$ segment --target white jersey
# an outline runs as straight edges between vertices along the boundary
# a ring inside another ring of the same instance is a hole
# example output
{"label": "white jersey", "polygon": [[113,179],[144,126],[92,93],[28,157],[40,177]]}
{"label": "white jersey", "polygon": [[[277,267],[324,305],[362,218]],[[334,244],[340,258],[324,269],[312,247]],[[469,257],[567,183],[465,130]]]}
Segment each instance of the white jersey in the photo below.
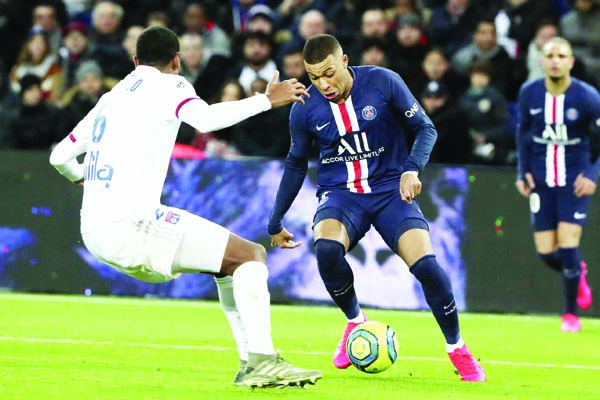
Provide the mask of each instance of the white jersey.
{"label": "white jersey", "polygon": [[[202,132],[208,132],[229,126],[258,113],[269,109],[271,105],[266,95],[256,95],[238,102],[221,103],[210,106],[197,96],[191,84],[184,78],[178,75],[161,73],[158,69],[148,66],[139,66],[100,99],[98,103],[74,129],[53,151],[50,160],[60,173],[73,181],[84,178],[84,193],[82,205],[82,232],[104,223],[120,220],[139,211],[146,212],[154,209],[159,203],[164,182],[168,169],[169,161],[181,121],[187,122]],[[83,165],[78,163],[75,156],[86,153]]]}

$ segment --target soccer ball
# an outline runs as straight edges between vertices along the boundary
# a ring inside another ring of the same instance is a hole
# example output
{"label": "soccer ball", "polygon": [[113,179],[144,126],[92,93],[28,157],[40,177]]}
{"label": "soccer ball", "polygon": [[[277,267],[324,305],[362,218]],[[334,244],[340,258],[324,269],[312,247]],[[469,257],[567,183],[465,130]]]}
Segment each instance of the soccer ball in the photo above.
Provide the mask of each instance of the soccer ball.
{"label": "soccer ball", "polygon": [[346,348],[347,354],[351,362],[358,370],[372,374],[381,372],[387,369],[396,361],[399,347],[395,331],[388,325],[384,323],[376,321],[367,321],[355,327],[350,333],[346,342]]}

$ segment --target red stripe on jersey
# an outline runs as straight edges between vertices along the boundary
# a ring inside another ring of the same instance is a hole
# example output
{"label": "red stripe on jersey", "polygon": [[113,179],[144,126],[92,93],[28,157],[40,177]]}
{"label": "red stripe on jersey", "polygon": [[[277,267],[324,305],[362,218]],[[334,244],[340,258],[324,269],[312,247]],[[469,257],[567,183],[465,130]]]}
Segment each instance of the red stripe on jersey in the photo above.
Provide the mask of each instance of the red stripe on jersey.
{"label": "red stripe on jersey", "polygon": [[[554,182],[555,186],[558,186],[558,146],[554,144],[553,149],[553,158],[554,178]],[[553,95],[552,102],[552,122],[556,128],[557,116],[557,98]]]}
{"label": "red stripe on jersey", "polygon": [[74,143],[77,141],[76,137],[74,136],[72,132],[68,135],[68,136],[70,140]]}
{"label": "red stripe on jersey", "polygon": [[358,193],[364,193],[364,188],[361,183],[362,175],[361,171],[361,166],[360,161],[353,161],[353,166],[355,175],[355,179],[353,183]]}
{"label": "red stripe on jersey", "polygon": [[344,125],[345,129],[345,133],[349,133],[352,132],[352,128],[350,118],[348,112],[346,108],[346,103],[341,103],[343,104],[339,104],[339,107]]}
{"label": "red stripe on jersey", "polygon": [[179,112],[182,107],[187,103],[192,100],[197,100],[200,98],[195,97],[193,98],[188,98],[179,103],[180,104],[176,107],[176,111],[175,114],[178,119],[179,117]]}

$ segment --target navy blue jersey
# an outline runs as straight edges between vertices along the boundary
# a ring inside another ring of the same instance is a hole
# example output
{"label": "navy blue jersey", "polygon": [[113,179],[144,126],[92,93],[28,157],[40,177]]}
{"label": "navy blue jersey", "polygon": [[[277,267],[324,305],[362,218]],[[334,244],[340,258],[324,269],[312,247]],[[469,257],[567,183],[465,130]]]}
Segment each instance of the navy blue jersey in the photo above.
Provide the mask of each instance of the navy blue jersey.
{"label": "navy blue jersey", "polygon": [[519,96],[519,106],[520,120],[517,132],[517,142],[519,153],[519,163],[518,167],[519,179],[527,172],[531,172],[537,185],[544,183],[549,187],[562,187],[572,183],[579,173],[584,172],[585,176],[596,181],[600,172],[600,159],[593,164],[590,158],[590,134],[593,126],[600,127],[600,95],[595,88],[573,77],[572,81],[565,93],[555,96],[546,91],[544,79],[536,80],[522,85]]}
{"label": "navy blue jersey", "polygon": [[295,103],[290,114],[291,149],[290,156],[303,159],[309,150],[314,137],[318,140],[320,150],[317,182],[319,189],[344,188],[352,192],[367,193],[398,188],[401,173],[406,170],[420,171],[427,162],[431,148],[420,157],[409,156],[405,134],[406,129],[417,131],[424,129],[434,130],[432,123],[400,77],[392,71],[376,67],[366,66],[349,68],[355,79],[348,99],[342,105],[331,102],[321,95],[315,86],[309,87],[310,98],[305,104]]}
{"label": "navy blue jersey", "polygon": [[[284,173],[269,223],[269,234],[277,234],[281,229],[281,219],[291,205],[300,188],[306,172],[309,151],[314,139],[318,141],[320,150],[317,180],[319,191],[332,189],[348,191],[354,193],[381,193],[392,190],[399,192],[399,182],[401,174],[406,171],[421,171],[427,162],[437,135],[434,125],[398,74],[388,69],[370,66],[348,67],[354,79],[349,96],[344,103],[338,104],[328,101],[313,84],[309,88],[310,98],[303,104],[297,103],[293,105],[290,115],[291,147],[286,162]],[[406,136],[408,130],[416,138],[409,154]]]}

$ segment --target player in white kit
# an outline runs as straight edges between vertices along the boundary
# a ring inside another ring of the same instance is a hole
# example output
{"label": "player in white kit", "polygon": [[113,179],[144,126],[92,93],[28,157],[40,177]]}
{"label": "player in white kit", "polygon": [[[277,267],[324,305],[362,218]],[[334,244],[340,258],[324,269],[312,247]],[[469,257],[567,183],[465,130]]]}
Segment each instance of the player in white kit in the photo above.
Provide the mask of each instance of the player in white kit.
{"label": "player in white kit", "polygon": [[[290,386],[314,383],[323,375],[318,371],[301,369],[288,364],[275,352],[271,337],[270,302],[267,281],[266,252],[263,246],[243,239],[217,224],[183,210],[161,205],[160,198],[172,151],[181,121],[188,123],[201,132],[210,132],[230,126],[258,113],[293,102],[303,102],[303,96],[307,96],[306,87],[295,79],[278,82],[277,72],[269,84],[265,94],[258,94],[242,100],[209,105],[197,96],[191,84],[179,75],[179,43],[176,35],[168,29],[160,27],[146,28],[139,38],[134,58],[135,70],[117,84],[53,150],[49,162],[69,180],[84,187],[81,215],[81,233],[87,249],[100,260],[137,279],[152,282],[164,282],[175,278],[182,273],[207,273],[215,275],[221,304],[230,323],[240,356],[240,369],[233,383],[251,387]],[[76,157],[85,153],[85,159],[81,164]]]}

